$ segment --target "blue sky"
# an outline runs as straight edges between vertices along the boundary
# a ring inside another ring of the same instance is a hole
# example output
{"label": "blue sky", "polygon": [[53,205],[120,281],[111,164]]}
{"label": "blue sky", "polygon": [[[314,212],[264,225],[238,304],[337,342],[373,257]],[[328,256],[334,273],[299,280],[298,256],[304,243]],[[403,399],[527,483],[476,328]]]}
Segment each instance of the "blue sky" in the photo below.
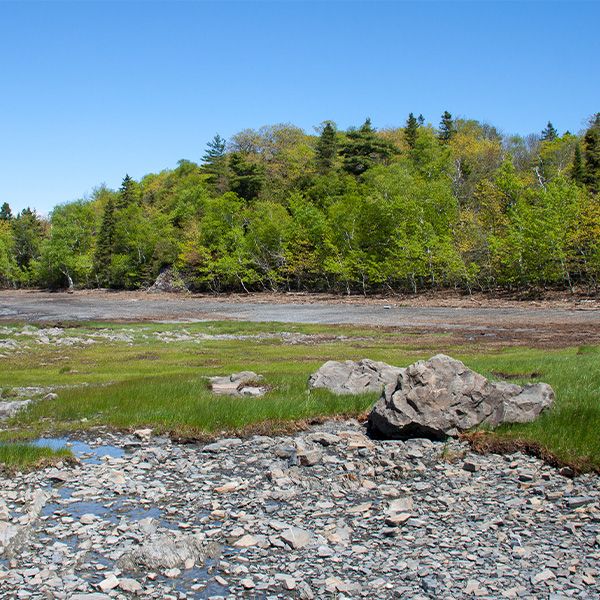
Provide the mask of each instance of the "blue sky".
{"label": "blue sky", "polygon": [[126,172],[135,177],[174,166],[179,159],[200,160],[207,141],[217,132],[226,137],[244,128],[289,121],[309,131],[325,119],[335,120],[342,129],[371,117],[376,127],[402,125],[410,110],[436,124],[445,109],[456,115],[489,121],[506,132],[528,133],[541,130],[549,118],[559,130],[580,131],[586,117],[600,109],[600,2],[413,2],[155,2],[0,2],[0,204],[7,200],[15,211],[30,206],[46,214],[54,205],[86,196],[100,182],[116,188]]}

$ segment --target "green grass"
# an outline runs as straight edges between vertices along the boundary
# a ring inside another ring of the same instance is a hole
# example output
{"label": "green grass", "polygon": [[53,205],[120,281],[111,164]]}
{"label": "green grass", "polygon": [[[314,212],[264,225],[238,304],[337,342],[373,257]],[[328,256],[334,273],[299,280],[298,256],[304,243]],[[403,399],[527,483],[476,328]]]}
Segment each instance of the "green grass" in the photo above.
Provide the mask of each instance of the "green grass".
{"label": "green grass", "polygon": [[74,457],[69,450],[65,449],[54,450],[47,447],[39,447],[23,443],[8,443],[4,444],[0,444],[0,467],[12,471],[18,471],[27,470],[56,463],[62,460],[70,460]]}
{"label": "green grass", "polygon": [[[134,340],[131,344],[104,340],[89,346],[75,347],[32,345],[27,351],[0,359],[0,385],[6,396],[16,386],[70,386],[58,389],[59,400],[40,401],[7,423],[0,439],[23,440],[49,433],[64,433],[102,425],[125,429],[146,426],[184,436],[200,436],[262,425],[265,430],[287,422],[339,414],[357,415],[369,409],[376,396],[339,397],[322,390],[307,393],[307,377],[326,360],[360,359],[366,357],[402,366],[442,351],[462,360],[470,367],[493,379],[513,374],[516,382],[546,381],[554,387],[558,398],[553,409],[532,424],[500,427],[495,434],[508,439],[523,439],[535,442],[560,459],[584,469],[600,469],[600,347],[591,346],[553,350],[516,347],[501,348],[468,342],[454,344],[448,335],[422,337],[375,328],[228,322],[188,324],[78,325],[66,334],[73,337],[93,335],[102,329],[127,330]],[[207,389],[206,376],[230,373],[248,369],[264,375],[270,390],[263,398],[234,398],[214,395]],[[168,343],[155,339],[154,331],[184,331],[194,333],[255,335],[280,331],[319,335],[309,343],[287,344],[278,339],[210,340]]]}

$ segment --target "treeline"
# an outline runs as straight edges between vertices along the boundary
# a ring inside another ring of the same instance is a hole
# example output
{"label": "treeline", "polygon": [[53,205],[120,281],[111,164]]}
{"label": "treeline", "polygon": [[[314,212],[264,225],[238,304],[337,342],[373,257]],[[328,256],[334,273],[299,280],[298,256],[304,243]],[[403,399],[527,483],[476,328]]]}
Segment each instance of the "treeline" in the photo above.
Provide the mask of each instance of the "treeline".
{"label": "treeline", "polygon": [[490,124],[455,118],[445,112],[437,128],[410,113],[403,128],[375,130],[368,118],[362,126],[339,132],[333,122],[325,122],[313,136],[290,124],[244,130],[227,141],[217,135],[208,145],[200,164],[182,159],[175,169],[147,175],[137,182],[126,175],[119,191],[98,187],[91,198],[57,206],[46,221],[29,208],[14,216],[6,202],[0,210],[0,284],[10,286],[141,288],[152,283],[163,267],[176,267],[192,289],[215,291],[242,290],[414,291],[451,286],[470,290],[517,289],[540,286],[597,288],[600,277],[600,112],[592,117],[583,132],[559,134],[550,122],[538,136],[504,136]]}

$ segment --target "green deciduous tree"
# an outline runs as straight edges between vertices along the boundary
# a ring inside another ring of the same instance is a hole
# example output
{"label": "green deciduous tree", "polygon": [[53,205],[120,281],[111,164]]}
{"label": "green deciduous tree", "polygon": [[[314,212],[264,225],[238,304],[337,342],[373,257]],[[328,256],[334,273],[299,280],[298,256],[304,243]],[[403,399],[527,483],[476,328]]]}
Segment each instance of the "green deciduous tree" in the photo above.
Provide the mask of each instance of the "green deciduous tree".
{"label": "green deciduous tree", "polygon": [[37,279],[52,287],[68,287],[93,285],[94,281],[93,273],[94,263],[93,251],[94,247],[94,234],[96,226],[96,212],[93,203],[89,201],[79,201],[55,207],[50,216],[50,235],[43,243],[40,258],[37,265]]}
{"label": "green deciduous tree", "polygon": [[18,267],[21,273],[24,283],[31,283],[32,274],[30,268],[33,262],[39,258],[42,243],[46,233],[47,227],[47,223],[40,218],[37,213],[29,208],[25,208],[11,222],[13,232],[15,260]]}
{"label": "green deciduous tree", "polygon": [[13,285],[17,279],[17,265],[15,260],[14,245],[14,241],[12,228],[6,220],[0,220],[0,285],[3,286]]}
{"label": "green deciduous tree", "polygon": [[[566,133],[561,136],[502,136],[494,126],[469,119],[454,119],[446,112],[438,129],[411,114],[405,126],[376,131],[368,119],[360,128],[338,133],[328,121],[312,136],[289,124],[267,126],[234,135],[226,147],[219,136],[210,142],[202,165],[183,159],[173,168],[144,176],[139,183],[127,176],[117,192],[100,186],[87,200],[58,206],[46,221],[28,209],[10,219],[8,206],[0,210],[0,285],[86,286],[101,285],[116,288],[139,288],[150,284],[164,266],[176,266],[194,289],[209,291],[283,289],[344,291],[348,293],[447,287],[489,289],[499,286],[512,289],[542,286],[600,286],[600,139],[600,115],[593,116],[582,138]],[[215,165],[223,168],[223,184],[215,185]]]}

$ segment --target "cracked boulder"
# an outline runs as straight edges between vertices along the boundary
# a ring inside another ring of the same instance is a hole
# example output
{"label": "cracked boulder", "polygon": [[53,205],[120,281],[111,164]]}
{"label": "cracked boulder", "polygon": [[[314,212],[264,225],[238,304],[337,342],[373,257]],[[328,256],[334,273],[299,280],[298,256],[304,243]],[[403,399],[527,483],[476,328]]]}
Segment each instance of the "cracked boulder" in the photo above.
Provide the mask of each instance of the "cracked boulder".
{"label": "cracked boulder", "polygon": [[372,409],[369,418],[369,429],[372,435],[383,438],[402,439],[421,437],[440,440],[482,425],[494,427],[503,423],[523,423],[535,420],[541,412],[551,406],[554,400],[554,392],[548,384],[540,383],[521,386],[506,382],[492,382],[467,367],[461,362],[443,354],[439,354],[426,361],[419,361],[406,368],[400,375],[395,386],[389,386]]}
{"label": "cracked boulder", "polygon": [[328,361],[309,377],[309,387],[313,389],[320,388],[328,389],[337,395],[370,393],[374,392],[381,393],[383,389],[390,385],[395,386],[400,375],[404,372],[403,368],[395,367],[388,364],[367,359],[363,359],[357,362],[349,360],[345,361]]}

